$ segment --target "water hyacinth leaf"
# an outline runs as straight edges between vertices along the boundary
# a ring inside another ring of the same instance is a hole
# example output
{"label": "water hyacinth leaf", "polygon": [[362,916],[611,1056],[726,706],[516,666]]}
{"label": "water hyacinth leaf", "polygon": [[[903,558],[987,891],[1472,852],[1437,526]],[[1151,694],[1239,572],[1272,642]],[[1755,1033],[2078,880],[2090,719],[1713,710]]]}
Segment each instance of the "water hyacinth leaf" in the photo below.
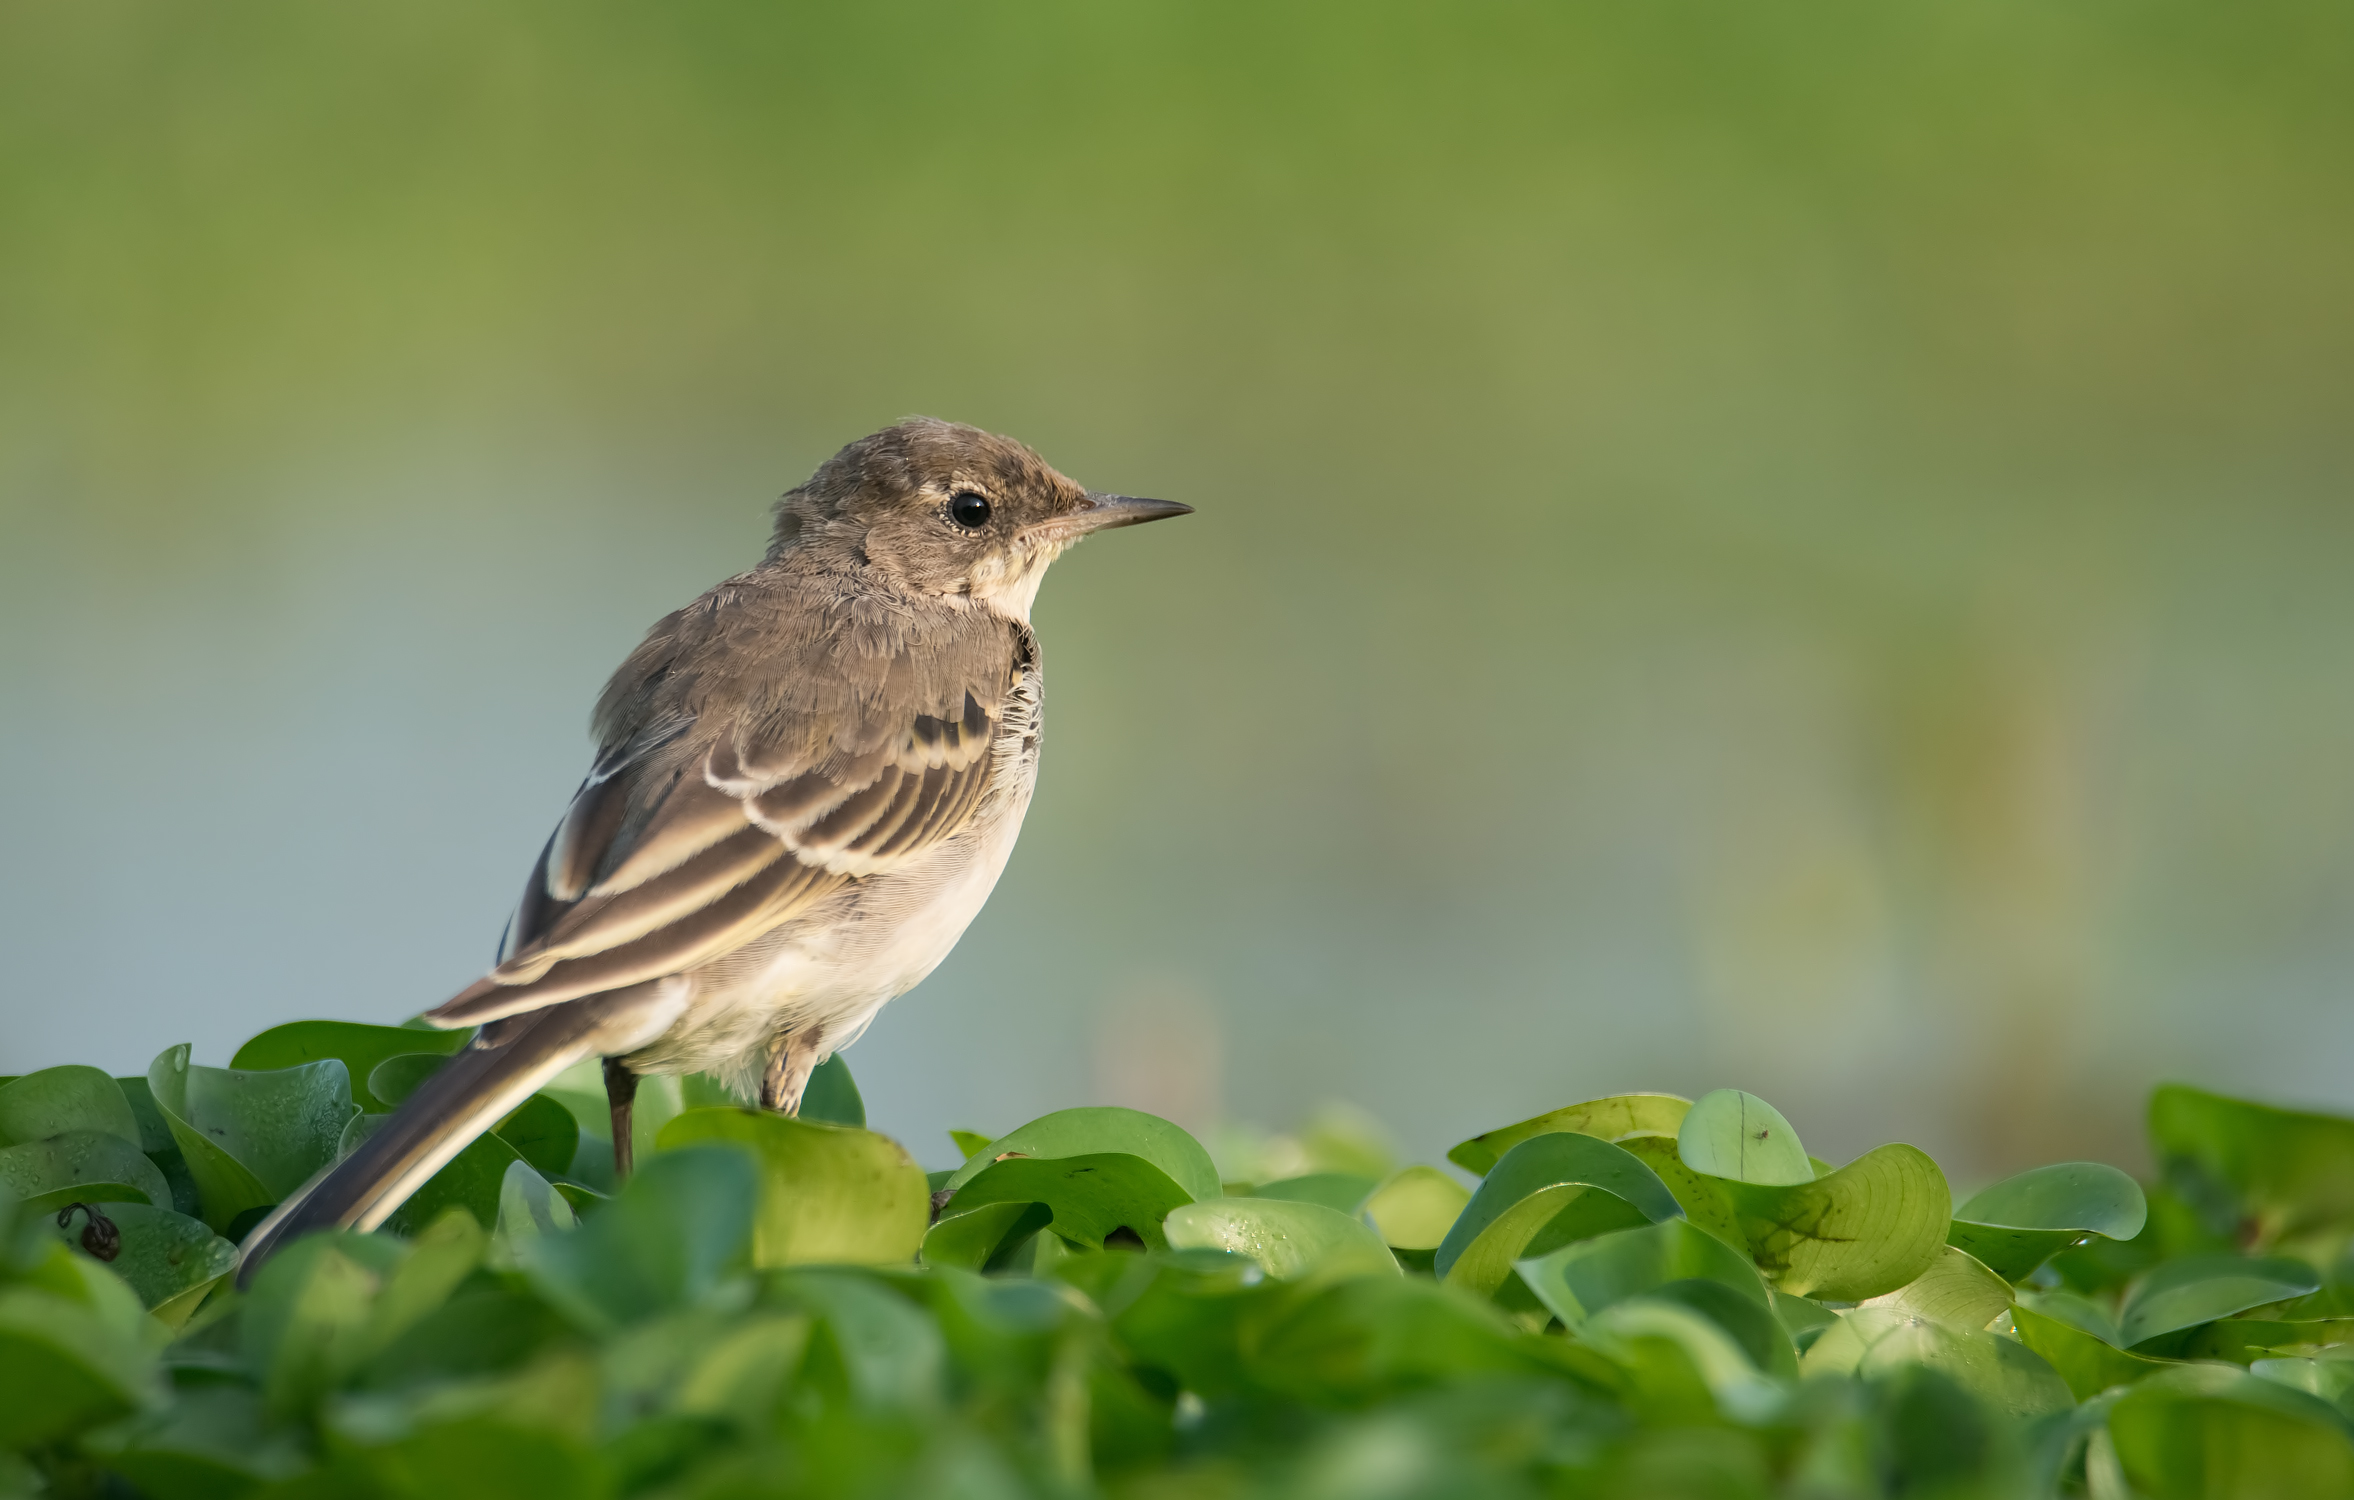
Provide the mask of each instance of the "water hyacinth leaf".
{"label": "water hyacinth leaf", "polygon": [[2252,1220],[2253,1241],[2259,1248],[2309,1231],[2354,1226],[2354,1120],[2251,1103],[2181,1085],[2165,1085],[2153,1092],[2148,1113],[2149,1136],[2165,1180],[2209,1216],[2211,1228],[2234,1233],[2242,1219]]}
{"label": "water hyacinth leaf", "polygon": [[580,1141],[579,1126],[570,1111],[558,1101],[543,1094],[534,1094],[496,1126],[496,1134],[539,1173],[552,1178],[569,1172]]}
{"label": "water hyacinth leaf", "polygon": [[1639,1296],[1618,1302],[1589,1318],[1580,1329],[1580,1340],[1635,1371],[1641,1384],[1648,1365],[1655,1369],[1664,1355],[1668,1363],[1666,1384],[1674,1381],[1678,1364],[1695,1376],[1717,1403],[1733,1414],[1760,1415],[1778,1402],[1779,1393],[1741,1343],[1713,1319],[1681,1303],[1654,1296]]}
{"label": "water hyacinth leaf", "polygon": [[1866,1300],[1861,1306],[1884,1309],[1965,1331],[1978,1331],[2014,1307],[2011,1284],[1982,1263],[1950,1245],[1945,1247],[1921,1274],[1901,1288]]}
{"label": "water hyacinth leaf", "polygon": [[1144,1112],[1116,1107],[1086,1107],[1057,1111],[1022,1126],[991,1143],[989,1157],[968,1160],[949,1180],[949,1189],[957,1190],[999,1158],[1014,1156],[1041,1158],[1117,1154],[1138,1156],[1157,1167],[1195,1202],[1222,1197],[1221,1179],[1211,1158],[1196,1140],[1175,1124]]}
{"label": "water hyacinth leaf", "polygon": [[1521,1261],[1515,1269],[1541,1302],[1570,1329],[1577,1329],[1594,1313],[1624,1298],[1646,1294],[1672,1283],[1694,1280],[1715,1281],[1770,1314],[1769,1290],[1745,1256],[1685,1220],[1676,1218],[1565,1245],[1544,1256]]}
{"label": "water hyacinth leaf", "polygon": [[2147,1217],[2146,1199],[2138,1183],[2118,1169],[2093,1162],[2070,1162],[2034,1169],[1994,1184],[1956,1208],[1947,1241],[1973,1255],[2007,1279],[2020,1281],[2051,1256],[2091,1235],[2129,1241],[2141,1232]]}
{"label": "water hyacinth leaf", "polygon": [[19,1077],[0,1088],[0,1147],[16,1146],[66,1134],[90,1132],[114,1136],[137,1149],[143,1146],[139,1123],[129,1102],[111,1076],[96,1068],[69,1065],[49,1068]]}
{"label": "water hyacinth leaf", "polygon": [[[463,1208],[486,1227],[495,1224],[499,1200],[500,1183],[508,1163],[519,1159],[517,1153],[494,1133],[476,1137],[391,1213],[382,1227],[394,1234],[410,1236],[451,1208]],[[347,1155],[391,1119],[390,1115],[354,1115],[339,1142],[338,1157]]]}
{"label": "water hyacinth leaf", "polygon": [[1340,1172],[1317,1172],[1257,1185],[1248,1196],[1263,1198],[1316,1203],[1344,1214],[1355,1214],[1378,1180],[1361,1174]]}
{"label": "water hyacinth leaf", "polygon": [[170,1207],[171,1193],[163,1174],[132,1142],[112,1133],[77,1130],[46,1139],[0,1149],[0,1185],[49,1212],[76,1198],[95,1199],[102,1193],[117,1195],[123,1190],[135,1191],[144,1202]]}
{"label": "water hyacinth leaf", "polygon": [[1361,1211],[1390,1248],[1415,1251],[1435,1251],[1472,1196],[1469,1189],[1436,1168],[1418,1165],[1403,1168],[1373,1190],[1363,1201]]}
{"label": "water hyacinth leaf", "polygon": [[524,1255],[521,1247],[527,1241],[572,1230],[579,1222],[569,1201],[525,1161],[518,1159],[507,1166],[502,1179],[498,1213],[489,1254],[492,1263],[505,1270],[522,1266]]}
{"label": "water hyacinth leaf", "polygon": [[1126,1228],[1153,1249],[1164,1246],[1162,1223],[1170,1211],[1193,1201],[1159,1166],[1138,1156],[1114,1153],[1048,1159],[1015,1157],[994,1161],[955,1190],[941,1214],[961,1216],[992,1203],[1035,1203],[1047,1206],[1052,1231],[1064,1240],[1092,1249],[1101,1248],[1107,1235]]}
{"label": "water hyacinth leaf", "polygon": [[2120,1311],[2119,1334],[2126,1347],[2139,1347],[2171,1334],[2254,1308],[2307,1294],[2319,1288],[2321,1278],[2302,1262],[2280,1257],[2256,1258],[2223,1255],[2185,1257],[2159,1266],[2133,1287]]}
{"label": "water hyacinth leaf", "polygon": [[2293,1321],[2227,1318],[2204,1325],[2191,1333],[2178,1352],[2180,1358],[2224,1360],[2246,1365],[2265,1358],[2305,1357],[2354,1344],[2354,1318]]}
{"label": "water hyacinth leaf", "polygon": [[2130,1353],[2077,1326],[2022,1304],[2013,1308],[2013,1328],[2018,1339],[2053,1366],[2079,1401],[2088,1400],[2111,1388],[2132,1384],[2158,1372],[2179,1367],[2172,1361]]}
{"label": "water hyacinth leaf", "polygon": [[176,1154],[179,1148],[162,1111],[157,1105],[145,1076],[117,1076],[114,1081],[138,1125],[137,1143],[142,1151],[152,1156],[164,1153]]}
{"label": "water hyacinth leaf", "polygon": [[2069,1385],[2049,1363],[2021,1342],[1986,1331],[1961,1330],[1884,1308],[1857,1308],[1818,1338],[1800,1364],[1806,1377],[1845,1372],[1867,1380],[1885,1378],[1912,1364],[1938,1369],[1986,1403],[2016,1418],[2030,1419],[2066,1410],[2075,1403]]}
{"label": "water hyacinth leaf", "polygon": [[492,1238],[472,1213],[454,1207],[444,1212],[410,1240],[405,1253],[384,1277],[361,1338],[363,1358],[381,1351],[437,1309],[485,1259]]}
{"label": "water hyacinth leaf", "polygon": [[[691,1110],[666,1124],[659,1141],[663,1153],[710,1143],[727,1143],[748,1149],[759,1165],[758,1208],[751,1250],[753,1263],[764,1268],[814,1263],[900,1265],[913,1262],[931,1220],[930,1193],[924,1172],[895,1141],[875,1133],[738,1107]],[[608,1215],[609,1207],[589,1221],[592,1225]]]}
{"label": "water hyacinth leaf", "polygon": [[0,1286],[0,1450],[17,1451],[51,1442],[99,1422],[126,1416],[158,1400],[153,1360],[134,1336],[113,1325],[103,1310],[26,1285]]}
{"label": "water hyacinth leaf", "polygon": [[1775,1317],[1802,1355],[1826,1328],[1839,1322],[1839,1314],[1809,1299],[1773,1291],[1771,1295],[1771,1307]]}
{"label": "water hyacinth leaf", "polygon": [[[133,1202],[113,1202],[102,1209],[119,1236],[119,1248],[107,1268],[130,1286],[147,1308],[154,1309],[191,1290],[207,1286],[235,1267],[237,1248],[200,1222],[164,1208]],[[70,1247],[80,1247],[86,1223],[84,1216],[76,1213],[68,1225],[58,1226],[53,1216],[44,1219],[45,1226]]]}
{"label": "water hyacinth leaf", "polygon": [[1277,1279],[1338,1279],[1352,1276],[1401,1274],[1396,1258],[1368,1226],[1347,1214],[1314,1202],[1257,1198],[1235,1198],[1178,1206],[1166,1216],[1167,1244],[1176,1249],[1219,1250],[1246,1255]]}
{"label": "water hyacinth leaf", "polygon": [[1044,1204],[1024,1201],[986,1203],[960,1213],[945,1213],[927,1232],[921,1246],[921,1259],[928,1265],[952,1266],[974,1271],[986,1270],[1001,1251],[1044,1228],[1053,1219],[1052,1210]]}
{"label": "water hyacinth leaf", "polygon": [[2125,1479],[2146,1500],[2215,1500],[2219,1497],[2296,1497],[2301,1500],[2342,1500],[2354,1495],[2354,1444],[2333,1407],[2314,1396],[2271,1380],[2205,1367],[2189,1367],[2136,1385],[2109,1410],[2108,1430]]}
{"label": "water hyacinth leaf", "polygon": [[828,1335],[813,1354],[814,1376],[858,1406],[877,1411],[927,1411],[940,1405],[947,1368],[947,1348],[938,1323],[907,1299],[866,1277],[832,1270],[801,1270],[776,1278],[771,1287],[780,1302],[815,1316]]}
{"label": "water hyacinth leaf", "polygon": [[605,1207],[568,1234],[547,1234],[516,1244],[516,1251],[531,1282],[547,1300],[588,1328],[611,1331],[661,1313],[694,1306],[708,1298],[730,1271],[749,1261],[756,1205],[762,1191],[762,1163],[753,1153],[730,1145],[681,1145],[648,1159]]}
{"label": "water hyacinth leaf", "polygon": [[1836,1301],[1859,1301],[1897,1289],[1922,1274],[1941,1251],[1949,1219],[1950,1194],[1941,1171],[1927,1155],[1908,1145],[1892,1144],[1875,1149],[1827,1177],[1787,1187],[1728,1184],[1754,1261],[1781,1292]]}
{"label": "water hyacinth leaf", "polygon": [[2250,1368],[2250,1374],[2308,1393],[2335,1406],[2342,1415],[2354,1416],[2354,1360],[2342,1357],[2326,1358],[2302,1357],[2280,1357],[2257,1360]]}
{"label": "water hyacinth leaf", "polygon": [[1681,1158],[1675,1136],[1637,1133],[1615,1143],[1650,1167],[1677,1200],[1688,1220],[1745,1253],[1747,1243],[1728,1184],[1721,1179],[1693,1171]]}
{"label": "water hyacinth leaf", "polygon": [[1556,1132],[1535,1136],[1512,1147],[1488,1173],[1434,1254],[1433,1274],[1486,1296],[1504,1286],[1516,1261],[1542,1255],[1567,1242],[1679,1216],[1681,1210],[1660,1179],[1637,1158],[1621,1148],[1584,1134]]}
{"label": "water hyacinth leaf", "polygon": [[[448,1057],[465,1048],[472,1031],[383,1026],[341,1021],[309,1020],[288,1023],[265,1030],[243,1044],[229,1062],[232,1070],[275,1071],[331,1059],[344,1063],[354,1105],[367,1113],[385,1113],[399,1101],[375,1095],[370,1081],[376,1068],[394,1056],[427,1054]],[[421,1079],[408,1078],[409,1088]]]}
{"label": "water hyacinth leaf", "polygon": [[285,1417],[312,1409],[363,1358],[371,1305],[377,1290],[405,1252],[397,1240],[347,1232],[312,1234],[292,1241],[262,1266],[245,1292],[237,1324],[240,1348],[249,1367],[263,1373],[262,1393],[272,1412]]}
{"label": "water hyacinth leaf", "polygon": [[354,1115],[345,1064],[332,1058],[274,1071],[247,1071],[193,1066],[188,1044],[167,1049],[150,1067],[148,1080],[155,1102],[164,1113],[199,1189],[205,1220],[219,1232],[248,1211],[278,1202],[332,1160],[346,1125]]}
{"label": "water hyacinth leaf", "polygon": [[[364,1091],[387,1109],[396,1108],[403,1103],[428,1079],[449,1063],[450,1055],[421,1052],[406,1052],[383,1059],[366,1075]],[[360,1091],[355,1088],[355,1102]]]}
{"label": "water hyacinth leaf", "polygon": [[1635,1134],[1675,1135],[1692,1104],[1680,1096],[1656,1093],[1637,1093],[1611,1096],[1575,1104],[1481,1134],[1454,1146],[1447,1152],[1447,1160],[1477,1175],[1485,1175],[1511,1148],[1537,1135],[1560,1132],[1582,1133],[1615,1143]]}
{"label": "water hyacinth leaf", "polygon": [[1791,1336],[1768,1307],[1723,1282],[1703,1277],[1667,1282],[1631,1300],[1667,1303],[1684,1307],[1711,1320],[1732,1339],[1759,1370],[1776,1381],[1793,1384],[1799,1377],[1798,1351]]}
{"label": "water hyacinth leaf", "polygon": [[1779,1111],[1762,1099],[1737,1089],[1719,1089],[1703,1095],[1691,1105],[1677,1132],[1678,1155],[1695,1172],[1735,1182],[1765,1186],[1786,1186],[1815,1181],[1814,1168],[1796,1133]]}
{"label": "water hyacinth leaf", "polygon": [[274,1431],[258,1394],[239,1385],[217,1384],[179,1391],[170,1407],[84,1439],[105,1468],[129,1483],[138,1494],[160,1500],[203,1500],[240,1495],[274,1479],[290,1478],[306,1466],[301,1444],[290,1431]]}
{"label": "water hyacinth leaf", "polygon": [[948,1134],[961,1159],[968,1159],[991,1144],[994,1137],[966,1130],[950,1129]]}
{"label": "water hyacinth leaf", "polygon": [[866,1126],[867,1117],[863,1099],[844,1057],[837,1052],[813,1070],[804,1092],[798,1118],[809,1121],[862,1129]]}

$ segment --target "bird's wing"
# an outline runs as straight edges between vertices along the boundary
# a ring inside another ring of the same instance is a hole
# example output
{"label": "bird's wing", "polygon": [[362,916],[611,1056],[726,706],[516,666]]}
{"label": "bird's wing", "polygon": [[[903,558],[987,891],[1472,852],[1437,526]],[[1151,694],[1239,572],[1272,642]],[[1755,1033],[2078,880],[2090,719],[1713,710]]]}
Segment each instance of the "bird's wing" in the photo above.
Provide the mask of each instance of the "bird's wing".
{"label": "bird's wing", "polygon": [[517,911],[499,965],[483,979],[428,1015],[438,1025],[465,1026],[683,971],[734,950],[851,883],[908,861],[957,833],[971,819],[994,775],[994,750],[1030,649],[1026,632],[980,621],[961,629],[864,631],[841,621],[765,663],[695,633],[651,668],[646,659],[672,617],[622,671],[645,671],[644,703],[625,703],[607,747],[542,852]]}

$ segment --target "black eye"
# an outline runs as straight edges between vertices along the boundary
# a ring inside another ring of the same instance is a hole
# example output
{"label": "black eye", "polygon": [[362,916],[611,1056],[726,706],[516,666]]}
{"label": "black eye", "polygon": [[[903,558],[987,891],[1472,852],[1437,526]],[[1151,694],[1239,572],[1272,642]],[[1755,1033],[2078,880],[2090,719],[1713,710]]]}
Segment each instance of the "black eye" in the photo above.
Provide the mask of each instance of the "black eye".
{"label": "black eye", "polygon": [[984,496],[974,491],[962,491],[954,495],[949,504],[949,516],[956,524],[969,529],[978,529],[987,524],[992,512],[991,502]]}

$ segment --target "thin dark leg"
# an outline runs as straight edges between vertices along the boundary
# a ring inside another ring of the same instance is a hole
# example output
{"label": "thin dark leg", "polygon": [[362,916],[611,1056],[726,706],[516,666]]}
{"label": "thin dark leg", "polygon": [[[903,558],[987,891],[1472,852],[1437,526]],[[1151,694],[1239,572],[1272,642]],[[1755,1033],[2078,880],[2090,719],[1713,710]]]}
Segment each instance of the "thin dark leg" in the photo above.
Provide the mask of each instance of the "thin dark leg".
{"label": "thin dark leg", "polygon": [[604,1061],[604,1079],[608,1097],[613,1138],[614,1174],[616,1185],[627,1180],[633,1170],[632,1109],[639,1078],[619,1057],[607,1057]]}

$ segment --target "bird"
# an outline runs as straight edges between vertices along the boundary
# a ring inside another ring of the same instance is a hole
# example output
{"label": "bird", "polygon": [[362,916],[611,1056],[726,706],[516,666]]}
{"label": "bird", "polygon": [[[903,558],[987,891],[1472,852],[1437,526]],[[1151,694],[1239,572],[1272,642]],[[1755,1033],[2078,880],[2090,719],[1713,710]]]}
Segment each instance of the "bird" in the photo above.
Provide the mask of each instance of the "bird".
{"label": "bird", "polygon": [[1187,504],[1085,490],[1016,439],[920,416],[849,443],[779,501],[766,557],[655,624],[606,685],[591,716],[597,755],[532,868],[490,971],[422,1018],[436,1028],[477,1028],[469,1041],[342,1160],[324,1169],[253,1228],[242,1246],[239,1285],[295,1236],[322,1228],[374,1229],[451,1158],[570,1066],[602,1057],[618,1176],[629,1174],[631,1101],[641,1075],[705,1072],[764,1109],[795,1114],[814,1068],[861,1035],[884,1005],[931,974],[977,915],[1006,866],[1033,795],[1042,741],[1044,669],[1030,612],[1048,566],[1093,532],[1187,514]]}

